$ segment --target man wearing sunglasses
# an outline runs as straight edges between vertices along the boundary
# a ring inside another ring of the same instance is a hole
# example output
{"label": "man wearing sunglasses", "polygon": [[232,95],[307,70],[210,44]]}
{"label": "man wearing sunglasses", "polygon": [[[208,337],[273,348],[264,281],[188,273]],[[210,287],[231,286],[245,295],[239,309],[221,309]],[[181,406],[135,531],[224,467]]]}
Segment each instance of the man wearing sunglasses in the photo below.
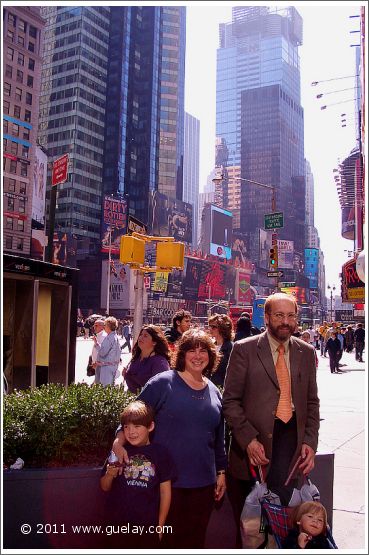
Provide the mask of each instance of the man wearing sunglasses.
{"label": "man wearing sunglasses", "polygon": [[244,501],[253,484],[250,473],[250,465],[262,466],[268,487],[280,496],[282,504],[288,504],[290,494],[297,480],[291,480],[289,488],[284,487],[284,483],[299,456],[301,456],[300,471],[307,475],[313,468],[318,441],[319,419],[319,399],[317,394],[316,371],[314,347],[293,336],[297,319],[297,304],[294,297],[280,292],[266,298],[264,316],[267,329],[264,333],[244,339],[234,344],[227,370],[223,400],[224,415],[232,434],[229,456],[228,482],[227,486],[235,517],[239,521]]}

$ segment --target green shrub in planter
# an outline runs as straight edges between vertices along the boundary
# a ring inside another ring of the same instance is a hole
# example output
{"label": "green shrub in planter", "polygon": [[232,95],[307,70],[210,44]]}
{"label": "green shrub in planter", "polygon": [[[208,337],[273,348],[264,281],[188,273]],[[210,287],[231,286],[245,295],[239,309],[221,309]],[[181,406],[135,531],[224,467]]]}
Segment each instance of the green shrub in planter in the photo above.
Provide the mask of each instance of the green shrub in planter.
{"label": "green shrub in planter", "polygon": [[25,462],[25,467],[46,467],[84,465],[102,465],[109,451],[119,420],[120,411],[136,397],[120,387],[80,384],[72,384],[66,388],[60,384],[49,384],[23,391],[17,391],[4,397],[3,424],[3,445],[4,463],[10,465],[20,456]]}

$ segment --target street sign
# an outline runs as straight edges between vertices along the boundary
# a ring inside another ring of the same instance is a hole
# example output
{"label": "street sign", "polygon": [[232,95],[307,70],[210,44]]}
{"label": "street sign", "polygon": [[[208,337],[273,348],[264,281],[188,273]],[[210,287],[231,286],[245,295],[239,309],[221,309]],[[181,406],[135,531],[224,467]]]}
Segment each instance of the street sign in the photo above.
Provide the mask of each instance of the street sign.
{"label": "street sign", "polygon": [[52,174],[52,186],[55,186],[59,184],[64,183],[67,179],[69,157],[68,153],[53,161]]}
{"label": "street sign", "polygon": [[128,217],[127,233],[130,234],[134,232],[137,232],[146,235],[147,233],[147,227],[144,223],[130,215]]}
{"label": "street sign", "polygon": [[284,227],[283,218],[283,212],[274,212],[276,213],[266,214],[264,216],[264,229],[267,230],[271,229],[282,228]]}
{"label": "street sign", "polygon": [[280,282],[280,287],[294,287],[296,286],[296,282]]}
{"label": "street sign", "polygon": [[267,273],[267,277],[282,277],[284,272],[276,270],[278,271],[268,271]]}

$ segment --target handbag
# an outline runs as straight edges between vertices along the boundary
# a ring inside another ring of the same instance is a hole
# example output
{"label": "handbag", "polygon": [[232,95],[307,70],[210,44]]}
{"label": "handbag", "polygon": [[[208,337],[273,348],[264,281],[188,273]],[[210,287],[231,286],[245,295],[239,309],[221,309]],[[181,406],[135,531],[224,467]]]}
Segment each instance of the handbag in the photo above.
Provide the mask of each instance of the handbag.
{"label": "handbag", "polygon": [[95,369],[92,364],[92,357],[90,354],[88,361],[87,369],[86,370],[87,376],[89,376],[90,377],[95,375]]}

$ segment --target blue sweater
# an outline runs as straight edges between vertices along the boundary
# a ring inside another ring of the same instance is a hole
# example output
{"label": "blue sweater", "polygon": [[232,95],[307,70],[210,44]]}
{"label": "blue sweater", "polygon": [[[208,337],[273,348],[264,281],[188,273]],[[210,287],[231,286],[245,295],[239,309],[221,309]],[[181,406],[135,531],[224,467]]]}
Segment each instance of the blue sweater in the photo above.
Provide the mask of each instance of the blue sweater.
{"label": "blue sweater", "polygon": [[176,371],[170,370],[156,375],[148,381],[138,397],[153,407],[156,413],[153,442],[166,446],[175,464],[177,479],[173,481],[172,486],[178,488],[195,488],[210,485],[216,483],[216,470],[225,469],[227,460],[224,444],[224,421],[221,409],[221,396],[216,386],[209,381],[207,386],[201,390],[196,390],[187,385]]}

